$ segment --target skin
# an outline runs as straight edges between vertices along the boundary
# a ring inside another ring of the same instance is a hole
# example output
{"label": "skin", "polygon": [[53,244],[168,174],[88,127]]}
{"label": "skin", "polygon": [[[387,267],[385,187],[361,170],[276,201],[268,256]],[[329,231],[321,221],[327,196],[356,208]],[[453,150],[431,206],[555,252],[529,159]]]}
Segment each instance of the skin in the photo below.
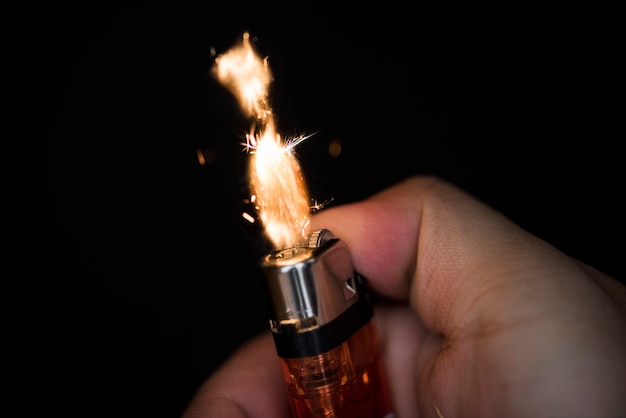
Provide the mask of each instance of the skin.
{"label": "skin", "polygon": [[[355,269],[367,277],[373,289],[387,301],[376,308],[375,318],[392,399],[397,417],[626,417],[626,288],[618,281],[567,256],[549,244],[519,228],[507,218],[440,178],[411,177],[361,202],[326,209],[313,216],[312,229],[327,228],[350,246]],[[183,418],[219,417],[286,417],[289,413],[287,398],[270,333],[256,337],[231,356],[200,388],[183,414]]]}

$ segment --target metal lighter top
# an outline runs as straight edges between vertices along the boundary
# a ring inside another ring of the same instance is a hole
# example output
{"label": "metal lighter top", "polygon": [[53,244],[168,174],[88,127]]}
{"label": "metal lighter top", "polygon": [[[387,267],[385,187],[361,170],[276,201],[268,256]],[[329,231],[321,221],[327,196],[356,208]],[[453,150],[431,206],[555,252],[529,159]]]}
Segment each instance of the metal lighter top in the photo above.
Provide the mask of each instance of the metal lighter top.
{"label": "metal lighter top", "polygon": [[366,323],[372,317],[372,310],[363,288],[364,284],[362,279],[354,270],[347,244],[336,238],[327,230],[314,231],[303,245],[271,252],[261,259],[260,266],[267,283],[270,305],[270,326],[280,355],[286,357],[295,357],[315,354],[333,348],[341,343]]}

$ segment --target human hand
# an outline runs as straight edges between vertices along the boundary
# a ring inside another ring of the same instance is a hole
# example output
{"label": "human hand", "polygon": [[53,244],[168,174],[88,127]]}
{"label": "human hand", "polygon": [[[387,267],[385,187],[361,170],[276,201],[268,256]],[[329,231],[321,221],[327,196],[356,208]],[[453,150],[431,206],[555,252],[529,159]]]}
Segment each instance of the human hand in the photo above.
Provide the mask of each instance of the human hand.
{"label": "human hand", "polygon": [[[626,289],[621,283],[571,258],[452,185],[432,177],[412,177],[361,202],[325,209],[312,218],[312,230],[326,228],[349,245],[355,267],[376,292],[391,302],[376,307],[376,321],[386,374],[397,417],[621,417],[626,416]],[[217,417],[288,417],[289,404],[270,332],[245,344],[204,383],[190,403],[182,418]]]}

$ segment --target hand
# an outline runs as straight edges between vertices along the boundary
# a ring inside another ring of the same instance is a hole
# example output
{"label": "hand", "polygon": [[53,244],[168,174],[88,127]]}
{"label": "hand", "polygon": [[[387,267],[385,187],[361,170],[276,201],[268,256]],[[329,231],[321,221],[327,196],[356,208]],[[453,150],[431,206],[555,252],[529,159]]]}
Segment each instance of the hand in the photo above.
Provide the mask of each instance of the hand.
{"label": "hand", "polygon": [[[392,302],[377,306],[375,316],[393,403],[398,417],[626,417],[626,289],[621,283],[565,255],[551,245],[519,228],[505,217],[451,185],[434,177],[414,177],[406,180],[362,202],[325,209],[312,218],[312,229],[326,228],[349,245],[356,270],[366,277],[375,291]],[[205,382],[192,400],[182,417],[288,417],[288,402],[273,343],[269,332],[243,346]]]}

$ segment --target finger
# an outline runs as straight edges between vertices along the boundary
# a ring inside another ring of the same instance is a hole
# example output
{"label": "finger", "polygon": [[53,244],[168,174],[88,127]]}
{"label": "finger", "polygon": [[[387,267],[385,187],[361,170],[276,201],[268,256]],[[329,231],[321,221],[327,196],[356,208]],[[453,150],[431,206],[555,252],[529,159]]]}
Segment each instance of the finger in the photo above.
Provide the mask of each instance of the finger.
{"label": "finger", "polygon": [[368,279],[378,292],[386,296],[399,299],[407,299],[412,276],[415,268],[417,253],[416,251],[421,213],[419,197],[420,189],[425,189],[427,184],[418,184],[419,181],[407,181],[386,190],[362,202],[327,208],[314,215],[311,220],[312,230],[324,228],[331,230],[333,235],[345,241],[350,248],[355,268]]}
{"label": "finger", "polygon": [[209,378],[199,389],[183,414],[182,418],[236,417],[259,418],[271,418],[289,416],[289,406],[287,402],[285,383],[282,379],[280,367],[271,335],[267,333],[259,336],[245,344],[218,369]]}
{"label": "finger", "polygon": [[440,348],[441,344],[441,338],[426,331],[420,323],[414,311],[406,304],[381,304],[376,306],[374,319],[379,336],[383,366],[395,414],[398,417],[420,417],[418,398],[415,394],[421,392],[417,382],[424,379],[422,374],[429,369],[428,364],[432,364],[432,360]]}

